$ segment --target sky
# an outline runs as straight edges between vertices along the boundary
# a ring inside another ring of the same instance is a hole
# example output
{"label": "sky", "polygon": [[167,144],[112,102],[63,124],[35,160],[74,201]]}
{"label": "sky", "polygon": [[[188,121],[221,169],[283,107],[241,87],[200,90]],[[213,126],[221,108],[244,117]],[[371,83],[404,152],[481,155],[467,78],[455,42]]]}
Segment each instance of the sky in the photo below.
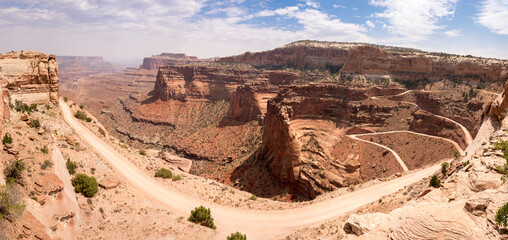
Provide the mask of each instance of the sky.
{"label": "sky", "polygon": [[285,1],[263,0],[68,0],[0,0],[0,52],[31,50],[60,55],[102,56],[109,61],[125,64],[139,64],[142,58],[163,52],[185,53],[202,58],[236,55],[244,52],[269,50],[299,40],[314,40],[346,42],[363,42],[404,47],[411,47],[434,52],[442,52],[508,59],[508,0],[307,0]]}

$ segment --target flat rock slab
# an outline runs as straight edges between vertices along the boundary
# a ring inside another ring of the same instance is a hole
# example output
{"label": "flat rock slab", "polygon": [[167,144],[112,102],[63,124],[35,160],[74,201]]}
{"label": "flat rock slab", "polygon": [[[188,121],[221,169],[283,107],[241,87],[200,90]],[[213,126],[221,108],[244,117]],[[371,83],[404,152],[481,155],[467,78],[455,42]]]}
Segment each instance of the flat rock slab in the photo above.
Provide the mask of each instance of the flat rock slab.
{"label": "flat rock slab", "polygon": [[114,177],[112,177],[104,179],[99,182],[99,186],[107,190],[108,189],[116,188],[120,183],[120,181],[119,179]]}

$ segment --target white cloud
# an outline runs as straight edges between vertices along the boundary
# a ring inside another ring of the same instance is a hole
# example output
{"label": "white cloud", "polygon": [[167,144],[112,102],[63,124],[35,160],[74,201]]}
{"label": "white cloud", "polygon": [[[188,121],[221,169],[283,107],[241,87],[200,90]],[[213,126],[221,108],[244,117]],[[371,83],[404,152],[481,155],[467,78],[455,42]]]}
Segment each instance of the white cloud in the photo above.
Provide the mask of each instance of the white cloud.
{"label": "white cloud", "polygon": [[388,30],[402,38],[403,40],[411,42],[418,42],[429,39],[427,38],[438,30],[444,28],[439,22],[444,18],[449,17],[453,17],[457,0],[381,0],[371,0],[370,3],[372,5],[386,8],[384,12],[374,14],[374,16],[387,19],[389,23]]}
{"label": "white cloud", "polygon": [[319,8],[320,4],[317,2],[311,0],[307,0],[306,3],[306,5],[314,8]]}
{"label": "white cloud", "polygon": [[366,24],[369,28],[375,28],[375,25],[372,21],[368,20],[367,19]]}
{"label": "white cloud", "polygon": [[460,30],[448,30],[450,31],[445,31],[444,34],[451,37],[458,37],[463,35]]}
{"label": "white cloud", "polygon": [[480,11],[478,15],[477,22],[484,26],[488,28],[495,33],[504,35],[508,35],[508,0],[486,0],[481,3]]}
{"label": "white cloud", "polygon": [[345,8],[343,9],[348,8],[346,6],[338,4],[333,4],[333,7],[336,8]]}

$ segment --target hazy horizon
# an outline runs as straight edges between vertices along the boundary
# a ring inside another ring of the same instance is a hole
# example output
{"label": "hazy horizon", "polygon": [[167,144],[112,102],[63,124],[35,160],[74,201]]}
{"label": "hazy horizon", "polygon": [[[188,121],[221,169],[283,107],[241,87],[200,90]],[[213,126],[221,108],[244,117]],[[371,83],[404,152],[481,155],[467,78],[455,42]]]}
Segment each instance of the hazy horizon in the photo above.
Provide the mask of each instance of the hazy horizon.
{"label": "hazy horizon", "polygon": [[259,1],[231,0],[227,1],[185,0],[164,1],[160,0],[143,1],[49,0],[7,0],[0,3],[0,30],[9,34],[0,39],[0,52],[30,50],[65,56],[102,56],[106,61],[130,65],[140,64],[143,58],[163,52],[183,53],[201,58],[237,55],[249,51],[261,51],[273,49],[295,41],[308,39],[321,41],[360,42],[421,49],[425,51],[508,59],[508,50],[505,45],[508,39],[508,0],[465,1],[461,0],[419,0],[415,1],[395,0],[336,1],[327,0],[273,1],[269,0]]}

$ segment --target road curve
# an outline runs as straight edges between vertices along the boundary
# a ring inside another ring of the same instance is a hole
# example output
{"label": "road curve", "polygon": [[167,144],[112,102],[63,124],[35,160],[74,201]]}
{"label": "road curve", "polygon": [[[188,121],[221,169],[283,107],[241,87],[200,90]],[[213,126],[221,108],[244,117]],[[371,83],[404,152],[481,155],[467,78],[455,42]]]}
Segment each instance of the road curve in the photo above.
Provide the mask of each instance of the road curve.
{"label": "road curve", "polygon": [[395,133],[409,133],[417,135],[419,135],[427,137],[434,138],[446,141],[451,143],[457,151],[461,154],[464,152],[458,143],[450,139],[449,139],[442,137],[426,134],[412,131],[404,130],[396,130],[394,131],[378,132],[359,134],[352,134],[348,136],[353,136],[357,137],[364,136],[379,135]]}
{"label": "road curve", "polygon": [[404,172],[409,170],[408,168],[399,155],[392,149],[386,146],[370,141],[362,139],[357,137],[359,135],[346,135],[349,137],[355,140],[378,146],[387,150],[391,152],[394,156],[402,168]]}
{"label": "road curve", "polygon": [[225,239],[227,235],[237,231],[246,233],[249,239],[272,239],[282,237],[302,227],[313,226],[349,212],[366,204],[376,201],[382,197],[396,192],[406,186],[431,175],[440,168],[439,164],[423,169],[409,173],[399,178],[356,190],[356,191],[295,209],[265,211],[236,209],[201,200],[165,186],[139,169],[130,161],[98,137],[73,117],[71,109],[60,99],[60,106],[63,116],[66,121],[84,141],[88,143],[122,178],[125,182],[132,186],[134,190],[159,206],[167,208],[175,212],[176,216],[188,216],[191,210],[200,205],[210,207],[217,226],[215,239]]}

